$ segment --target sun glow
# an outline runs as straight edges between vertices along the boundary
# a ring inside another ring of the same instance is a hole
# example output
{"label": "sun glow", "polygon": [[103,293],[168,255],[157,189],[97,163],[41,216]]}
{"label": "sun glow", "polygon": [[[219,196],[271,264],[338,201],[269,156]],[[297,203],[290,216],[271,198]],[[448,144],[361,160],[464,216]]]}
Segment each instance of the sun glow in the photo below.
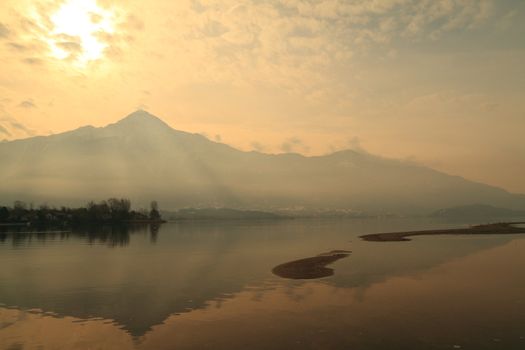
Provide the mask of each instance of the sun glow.
{"label": "sun glow", "polygon": [[98,6],[95,0],[67,0],[50,18],[54,28],[49,41],[52,56],[62,60],[69,60],[79,65],[83,66],[92,61],[102,58],[104,51],[108,45],[101,37],[105,34],[110,34],[114,32],[113,19],[113,13]]}

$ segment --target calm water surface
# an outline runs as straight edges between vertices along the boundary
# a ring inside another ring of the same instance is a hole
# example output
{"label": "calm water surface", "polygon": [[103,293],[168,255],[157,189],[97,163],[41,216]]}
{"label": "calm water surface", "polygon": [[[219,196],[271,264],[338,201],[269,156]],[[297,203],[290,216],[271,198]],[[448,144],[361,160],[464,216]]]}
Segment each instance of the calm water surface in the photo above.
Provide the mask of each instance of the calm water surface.
{"label": "calm water surface", "polygon": [[[525,235],[481,236],[440,236],[418,237],[409,242],[363,242],[356,236],[368,233],[459,226],[422,220],[371,220],[292,220],[257,222],[238,221],[165,224],[156,230],[147,227],[132,229],[106,229],[93,232],[69,232],[27,233],[24,228],[17,233],[0,227],[0,349],[370,349],[525,349]],[[324,253],[335,249],[350,250],[351,254],[330,266],[336,271],[333,276],[310,280],[289,280],[273,275],[271,269],[279,264]]]}

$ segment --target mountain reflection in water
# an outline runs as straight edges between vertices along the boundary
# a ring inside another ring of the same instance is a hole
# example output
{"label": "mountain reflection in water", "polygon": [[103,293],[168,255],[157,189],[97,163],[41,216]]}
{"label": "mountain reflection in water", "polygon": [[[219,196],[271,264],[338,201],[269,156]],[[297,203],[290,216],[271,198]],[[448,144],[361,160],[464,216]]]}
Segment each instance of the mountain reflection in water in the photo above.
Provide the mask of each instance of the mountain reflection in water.
{"label": "mountain reflection in water", "polygon": [[[359,240],[358,236],[364,232],[381,232],[389,230],[415,230],[434,227],[437,223],[409,220],[380,221],[374,220],[294,220],[285,222],[236,222],[168,224],[161,226],[154,239],[148,227],[129,232],[125,245],[111,244],[113,238],[95,239],[84,232],[28,236],[23,240],[8,231],[0,245],[0,348],[49,348],[66,349],[101,348],[105,349],[238,348],[269,349],[310,348],[327,349],[368,348],[403,349],[468,347],[513,349],[523,345],[525,333],[525,284],[523,277],[525,241],[518,236],[450,237],[432,237],[418,238],[405,244],[393,243],[376,244]],[[283,262],[335,249],[350,249],[353,254],[336,262],[337,273],[331,277],[308,281],[282,279],[272,274],[272,268]]]}

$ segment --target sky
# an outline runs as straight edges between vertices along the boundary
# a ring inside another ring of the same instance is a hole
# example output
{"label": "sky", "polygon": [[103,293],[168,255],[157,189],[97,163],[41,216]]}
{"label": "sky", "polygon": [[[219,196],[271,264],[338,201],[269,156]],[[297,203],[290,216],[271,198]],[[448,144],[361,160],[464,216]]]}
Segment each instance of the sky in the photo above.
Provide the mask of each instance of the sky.
{"label": "sky", "polygon": [[0,141],[62,132],[86,125],[103,126],[118,120],[137,109],[146,109],[176,129],[203,134],[212,140],[226,143],[240,149],[271,153],[294,152],[310,155],[320,155],[344,149],[355,149],[387,157],[406,159],[455,175],[501,187],[513,192],[525,192],[525,0],[236,0],[149,0],[67,0],[63,1],[3,0],[0,9]]}

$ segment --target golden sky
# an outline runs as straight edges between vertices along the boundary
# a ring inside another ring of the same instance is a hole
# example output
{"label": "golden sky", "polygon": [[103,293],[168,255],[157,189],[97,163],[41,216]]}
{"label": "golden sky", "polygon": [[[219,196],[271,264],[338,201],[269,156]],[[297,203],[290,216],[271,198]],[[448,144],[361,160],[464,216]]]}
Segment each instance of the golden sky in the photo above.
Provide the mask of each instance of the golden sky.
{"label": "golden sky", "polygon": [[3,0],[0,12],[0,140],[62,132],[84,125],[105,126],[141,107],[158,116],[174,128],[199,133],[241,149],[275,153],[292,151],[312,155],[348,148],[357,148],[388,157],[408,158],[446,172],[525,193],[525,40],[525,2],[518,0],[236,0],[153,0],[149,1],[71,0],[56,1],[24,0]]}

